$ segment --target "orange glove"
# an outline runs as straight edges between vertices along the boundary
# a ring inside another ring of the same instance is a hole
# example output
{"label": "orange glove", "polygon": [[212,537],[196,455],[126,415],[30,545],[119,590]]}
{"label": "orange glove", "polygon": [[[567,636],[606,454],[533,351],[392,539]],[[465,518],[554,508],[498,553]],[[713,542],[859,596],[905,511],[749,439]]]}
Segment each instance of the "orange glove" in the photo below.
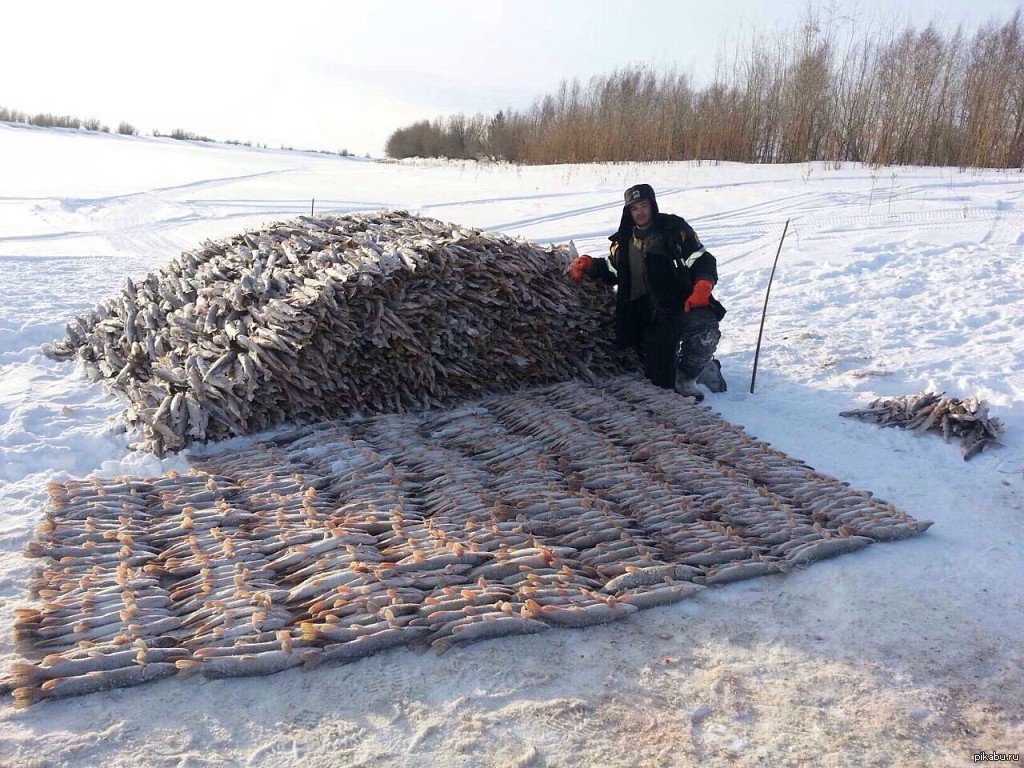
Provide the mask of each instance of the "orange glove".
{"label": "orange glove", "polygon": [[593,259],[588,255],[580,255],[573,259],[569,266],[568,271],[569,276],[575,281],[579,281],[590,267]]}
{"label": "orange glove", "polygon": [[684,302],[684,312],[688,312],[694,308],[704,307],[708,306],[713,286],[709,279],[701,278],[695,282],[690,295]]}

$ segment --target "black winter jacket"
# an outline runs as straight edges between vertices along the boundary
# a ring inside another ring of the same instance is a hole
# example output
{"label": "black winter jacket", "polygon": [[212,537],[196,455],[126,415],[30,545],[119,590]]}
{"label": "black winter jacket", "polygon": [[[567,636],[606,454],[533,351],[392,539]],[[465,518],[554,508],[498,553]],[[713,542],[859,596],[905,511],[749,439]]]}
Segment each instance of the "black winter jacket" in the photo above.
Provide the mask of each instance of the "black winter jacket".
{"label": "black winter jacket", "polygon": [[[652,231],[647,235],[648,243],[644,269],[649,297],[653,303],[651,310],[670,315],[682,312],[685,299],[689,296],[696,280],[703,278],[715,285],[718,279],[715,256],[704,249],[694,230],[683,218],[671,214],[655,213],[652,224]],[[619,230],[609,238],[611,242],[608,258],[594,258],[588,271],[589,276],[617,286],[616,313],[617,343],[623,349],[639,342],[641,327],[637,327],[637,313],[629,308],[631,292],[631,271],[628,264],[629,240],[633,231],[632,221],[625,211]],[[710,306],[720,321],[725,314],[725,307],[712,296]]]}

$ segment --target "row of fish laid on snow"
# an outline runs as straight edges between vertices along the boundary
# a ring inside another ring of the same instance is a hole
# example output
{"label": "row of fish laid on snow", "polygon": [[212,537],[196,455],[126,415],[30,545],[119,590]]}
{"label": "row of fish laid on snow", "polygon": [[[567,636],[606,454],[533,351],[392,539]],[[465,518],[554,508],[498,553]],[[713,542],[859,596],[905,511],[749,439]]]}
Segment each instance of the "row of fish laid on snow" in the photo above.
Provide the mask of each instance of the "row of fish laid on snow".
{"label": "row of fish laid on snow", "polygon": [[108,381],[128,397],[127,421],[143,436],[135,447],[160,454],[199,441],[250,433],[282,422],[429,407],[514,386],[621,372],[624,364],[614,351],[609,290],[590,281],[575,286],[564,275],[570,256],[567,248],[539,246],[397,211],[305,217],[186,251],[160,271],[138,281],[128,279],[121,293],[68,325],[66,337],[43,348],[57,359],[77,355],[92,374]]}
{"label": "row of fish laid on snow", "polygon": [[15,635],[23,660],[5,683],[18,706],[181,674],[214,677],[262,674],[358,658],[400,645],[428,645],[440,651],[481,639],[612,621],[642,608],[682,600],[709,586],[786,571],[819,559],[918,534],[930,525],[781,453],[679,395],[622,375],[589,385],[574,381],[488,396],[452,410],[383,415],[283,428],[243,450],[212,446],[199,453],[189,471],[151,479],[94,477],[51,484],[51,505],[26,553],[44,560],[30,588],[35,604],[16,609]]}
{"label": "row of fish laid on snow", "polygon": [[922,392],[893,398],[879,398],[872,401],[867,408],[840,412],[841,416],[857,418],[879,424],[884,427],[893,426],[914,430],[918,432],[934,431],[942,434],[947,442],[953,437],[959,440],[962,454],[965,461],[989,446],[1001,445],[998,440],[1003,428],[1000,419],[989,415],[987,403],[973,398],[963,399],[946,397],[942,394]]}

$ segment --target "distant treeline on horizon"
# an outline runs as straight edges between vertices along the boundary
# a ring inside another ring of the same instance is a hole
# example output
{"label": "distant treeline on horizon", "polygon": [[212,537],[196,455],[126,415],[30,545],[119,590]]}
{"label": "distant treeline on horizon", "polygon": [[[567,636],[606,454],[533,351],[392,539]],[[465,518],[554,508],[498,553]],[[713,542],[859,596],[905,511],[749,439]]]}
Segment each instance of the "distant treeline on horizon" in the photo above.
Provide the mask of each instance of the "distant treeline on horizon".
{"label": "distant treeline on horizon", "polygon": [[712,84],[695,90],[686,76],[635,65],[591,80],[587,86],[563,81],[557,93],[541,97],[526,111],[503,110],[492,116],[459,114],[416,123],[394,131],[384,148],[389,157],[491,158],[526,164],[685,160],[711,160],[753,163],[842,162],[893,165],[1024,168],[1024,27],[1019,9],[1007,22],[989,21],[970,37],[959,27],[945,34],[931,24],[921,32],[911,28],[868,31],[857,37],[853,24],[842,40],[836,24],[813,11],[790,33],[769,39],[755,36],[746,48],[720,60]]}
{"label": "distant treeline on horizon", "polygon": [[[24,123],[41,127],[55,127],[109,133],[111,128],[95,118],[83,119],[68,115],[60,115],[49,113],[42,113],[30,114],[6,107],[0,105],[0,122]],[[120,122],[117,133],[124,135],[137,135],[137,128],[126,122]]]}
{"label": "distant treeline on horizon", "polygon": [[[0,122],[18,123],[44,127],[53,127],[106,133],[110,133],[110,128],[96,119],[83,119],[68,115],[58,115],[50,113],[42,113],[30,114],[0,105]],[[181,129],[175,129],[165,134],[155,129],[151,135],[156,138],[169,138],[182,141],[203,142],[216,142],[216,139]],[[117,134],[132,136],[138,135],[138,130],[131,123],[121,122],[118,127]],[[267,148],[266,144],[254,144],[250,141],[242,141],[229,139],[219,143],[248,147]],[[336,155],[347,157],[353,155],[346,148],[335,152],[327,150],[307,149],[302,151]],[[296,151],[294,147],[282,145],[281,150]]]}

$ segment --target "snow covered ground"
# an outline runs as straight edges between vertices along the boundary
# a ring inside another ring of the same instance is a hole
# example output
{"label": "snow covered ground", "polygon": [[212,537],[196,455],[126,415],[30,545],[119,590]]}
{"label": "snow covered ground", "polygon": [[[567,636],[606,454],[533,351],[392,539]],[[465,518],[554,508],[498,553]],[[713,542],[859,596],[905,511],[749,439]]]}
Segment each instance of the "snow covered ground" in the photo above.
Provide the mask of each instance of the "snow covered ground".
{"label": "snow covered ground", "polygon": [[[715,293],[729,308],[719,355],[730,389],[707,400],[713,409],[763,440],[935,524],[925,535],[816,564],[808,569],[732,585],[610,625],[478,643],[440,656],[400,650],[348,664],[232,681],[173,680],[16,710],[0,703],[0,764],[24,766],[750,766],[955,766],[975,764],[977,754],[1024,752],[1024,173],[936,168],[685,163],[531,167],[435,162],[377,163],[362,159],[0,125],[0,649],[0,674],[18,657],[9,638],[14,607],[24,603],[35,563],[21,555],[44,511],[46,481],[85,474],[157,473],[185,462],[131,453],[118,423],[121,403],[73,365],[43,358],[37,345],[61,337],[65,322],[187,248],[311,210],[339,212],[392,207],[548,243],[574,239],[580,252],[600,253],[621,212],[621,190],[643,180],[656,187],[661,210],[686,216],[718,259],[721,281]],[[840,418],[838,411],[925,389],[986,399],[1005,425],[1004,444],[964,463],[955,443]],[[767,277],[786,218],[791,222],[772,290],[754,395],[747,392]]]}

